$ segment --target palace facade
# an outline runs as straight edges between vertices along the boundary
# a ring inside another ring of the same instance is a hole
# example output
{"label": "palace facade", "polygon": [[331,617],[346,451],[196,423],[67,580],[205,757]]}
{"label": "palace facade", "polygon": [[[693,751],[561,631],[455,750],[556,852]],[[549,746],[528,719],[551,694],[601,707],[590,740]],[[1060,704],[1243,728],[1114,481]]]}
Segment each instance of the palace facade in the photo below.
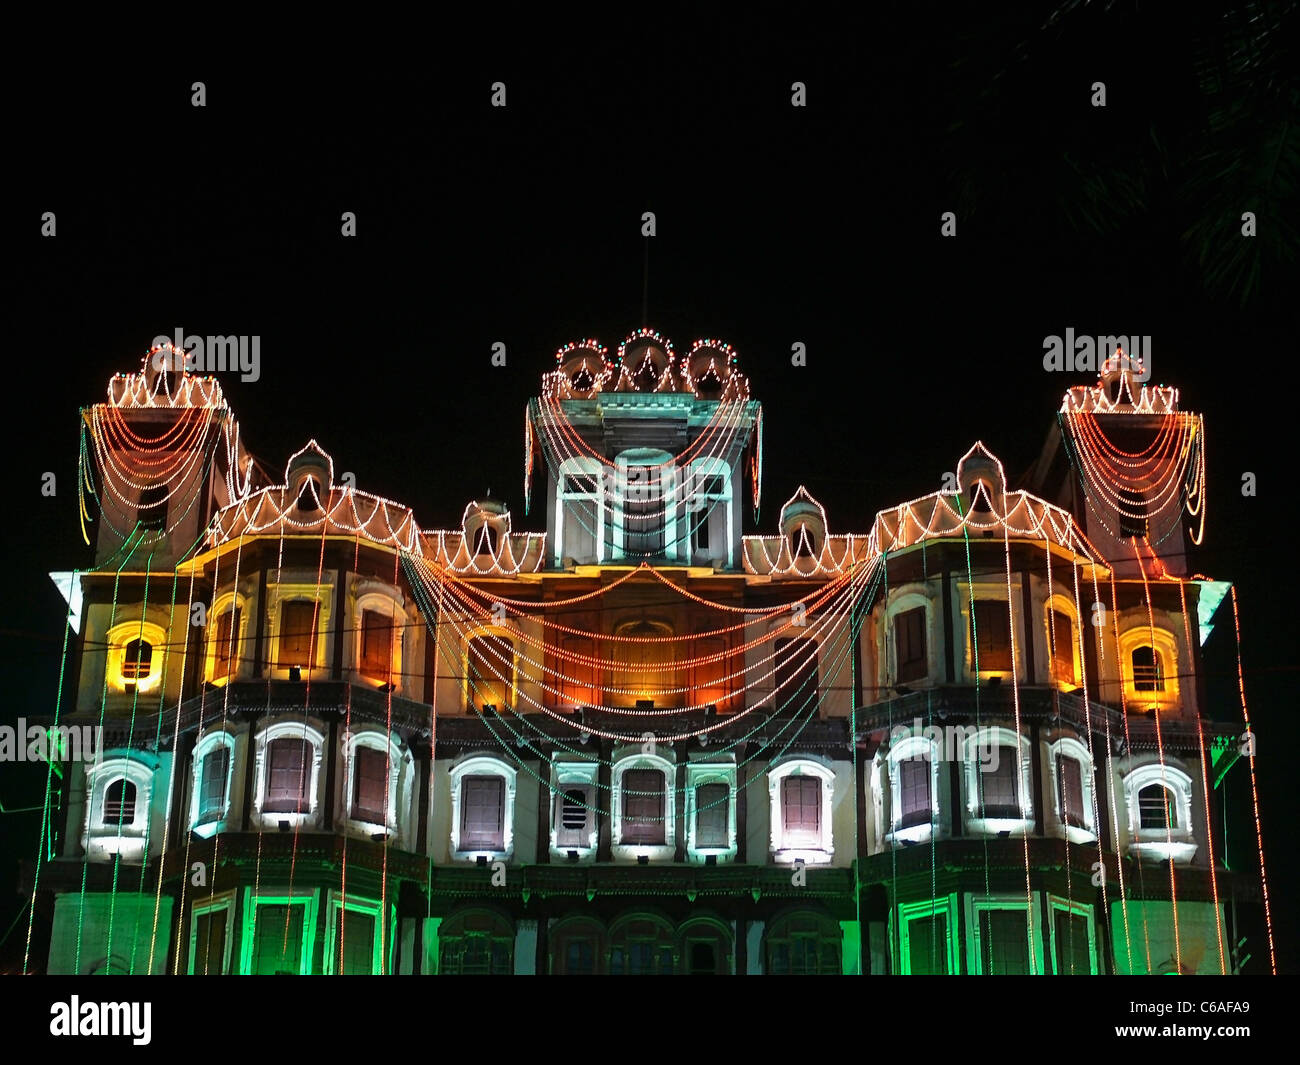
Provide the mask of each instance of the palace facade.
{"label": "palace facade", "polygon": [[931,493],[879,512],[868,529],[847,533],[804,487],[788,496],[770,533],[741,535],[762,494],[762,410],[729,344],[701,339],[683,354],[655,330],[638,329],[611,353],[592,339],[564,345],[526,414],[525,477],[538,531],[493,500],[470,501],[456,530],[425,530],[404,504],[369,494],[310,441],[271,475],[251,458],[218,383],[186,372],[172,348],[157,348],[83,414],[83,514],[93,515],[94,566],[55,578],[69,600],[76,692],[55,723],[103,728],[98,760],[69,764],[55,782],[32,890],[54,901],[49,973],[370,974],[1101,974],[1232,971],[1233,899],[1255,896],[1226,866],[1214,785],[1236,756],[1242,707],[1209,705],[1200,651],[1230,586],[1193,573],[1188,561],[1205,511],[1204,425],[1168,387],[1139,384],[1122,351],[1065,396],[1038,462],[1015,486],[985,446],[953,441],[952,471]]}

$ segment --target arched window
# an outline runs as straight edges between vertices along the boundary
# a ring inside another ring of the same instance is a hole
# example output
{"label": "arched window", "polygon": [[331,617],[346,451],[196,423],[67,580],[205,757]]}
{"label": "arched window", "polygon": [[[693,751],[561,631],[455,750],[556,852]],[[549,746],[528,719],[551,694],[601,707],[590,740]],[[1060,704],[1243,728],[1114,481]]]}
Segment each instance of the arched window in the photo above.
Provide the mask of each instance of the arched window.
{"label": "arched window", "polygon": [[731,929],[727,923],[712,917],[697,917],[686,922],[679,931],[678,972],[684,975],[726,975],[732,972],[734,947]]}
{"label": "arched window", "polygon": [[123,777],[110,782],[105,791],[101,811],[101,825],[105,827],[114,827],[131,824],[135,821],[137,790],[135,784]]}
{"label": "arched window", "polygon": [[146,487],[141,493],[138,512],[138,519],[141,530],[161,531],[166,529],[170,488],[165,484]]}
{"label": "arched window", "polygon": [[1139,827],[1143,829],[1179,829],[1176,799],[1172,791],[1156,782],[1139,789],[1138,796]]}
{"label": "arched window", "polygon": [[137,681],[147,678],[152,671],[153,647],[148,641],[141,639],[134,639],[127,644],[125,648],[122,667],[122,677],[128,681]]}
{"label": "arched window", "polygon": [[509,858],[513,852],[514,810],[517,769],[493,757],[484,755],[465,759],[451,770],[451,790],[453,823],[452,842],[454,856],[463,860],[485,855],[492,857]]}
{"label": "arched window", "polygon": [[676,970],[673,927],[662,919],[647,915],[636,915],[617,920],[610,929],[608,975],[673,975]]}
{"label": "arched window", "polygon": [[766,971],[769,975],[841,975],[842,936],[838,922],[831,918],[812,912],[800,911],[770,923],[764,935]]}
{"label": "arched window", "polygon": [[967,826],[971,831],[992,833],[1028,831],[1033,816],[1031,779],[1032,753],[1030,739],[1008,728],[992,726],[977,730],[970,730],[962,743],[965,773]]}
{"label": "arched window", "polygon": [[1058,831],[1073,842],[1080,843],[1094,839],[1093,806],[1095,801],[1093,791],[1092,758],[1087,746],[1075,737],[1063,736],[1049,745],[1049,751],[1055,807],[1054,812]]}
{"label": "arched window", "polygon": [[1163,666],[1159,652],[1151,645],[1141,645],[1132,650],[1131,659],[1134,689],[1141,692],[1163,692],[1165,688],[1165,680]]}
{"label": "arched window", "polygon": [[438,975],[510,975],[513,971],[513,951],[515,936],[513,927],[507,918],[492,911],[475,909],[455,914],[443,922],[439,932],[439,952]]}
{"label": "arched window", "polygon": [[616,760],[611,776],[613,791],[612,830],[612,852],[615,859],[652,858],[658,860],[672,860],[675,854],[676,838],[676,814],[673,799],[676,788],[676,765],[661,754],[642,754],[638,752]]}
{"label": "arched window", "polygon": [[229,797],[228,793],[231,759],[231,748],[224,743],[217,743],[203,757],[200,763],[197,804],[194,823],[199,824],[221,819],[225,814]]}
{"label": "arched window", "polygon": [[600,923],[593,919],[584,917],[562,919],[550,932],[550,967],[552,975],[595,975],[605,973],[606,938],[604,930]]}
{"label": "arched window", "polygon": [[830,863],[833,853],[833,835],[831,818],[835,774],[829,767],[813,759],[802,757],[787,760],[769,773],[771,851],[777,861],[799,861],[821,864]]}

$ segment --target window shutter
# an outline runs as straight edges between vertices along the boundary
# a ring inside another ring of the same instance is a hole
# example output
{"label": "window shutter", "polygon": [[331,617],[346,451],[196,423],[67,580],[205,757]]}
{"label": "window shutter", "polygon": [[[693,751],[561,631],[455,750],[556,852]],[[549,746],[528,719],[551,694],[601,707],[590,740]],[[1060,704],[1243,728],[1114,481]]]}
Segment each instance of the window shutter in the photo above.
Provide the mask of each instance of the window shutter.
{"label": "window shutter", "polygon": [[239,649],[235,643],[238,637],[240,618],[239,608],[223,611],[217,620],[214,651],[214,660],[213,679],[218,680],[230,676],[235,670],[239,655]]}
{"label": "window shutter", "polygon": [[933,810],[931,793],[932,769],[930,761],[919,758],[900,760],[899,767],[900,805],[900,827],[908,827],[921,824],[928,824],[932,819]]}
{"label": "window shutter", "polygon": [[697,786],[695,793],[696,817],[696,830],[695,847],[700,848],[725,848],[729,846],[729,821],[730,787],[727,783],[716,782]]}
{"label": "window shutter", "polygon": [[926,678],[928,671],[926,646],[925,607],[918,607],[899,614],[895,619],[895,633],[897,656],[897,680],[901,682]]}
{"label": "window shutter", "polygon": [[309,808],[309,775],[312,765],[312,745],[308,740],[286,737],[270,741],[267,753],[267,791],[264,809],[268,812],[306,812]]}
{"label": "window shutter", "polygon": [[[1008,604],[1002,601],[985,600],[974,603],[973,622],[973,642],[978,651],[978,669],[982,672],[991,670],[1006,671],[1011,669],[1010,615]],[[972,670],[977,664],[972,659]]]}
{"label": "window shutter", "polygon": [[787,846],[821,846],[821,782],[817,777],[803,776],[791,776],[784,780],[782,786],[782,811],[785,842]]}
{"label": "window shutter", "polygon": [[1076,682],[1074,655],[1074,635],[1072,620],[1061,611],[1051,610],[1050,615],[1052,630],[1052,678],[1063,683],[1072,684]]}
{"label": "window shutter", "polygon": [[1082,782],[1082,765],[1077,759],[1058,754],[1057,763],[1058,796],[1061,819],[1066,824],[1082,828],[1086,823]]}
{"label": "window shutter", "polygon": [[227,782],[229,767],[230,748],[221,744],[205,755],[201,765],[199,820],[204,821],[220,818],[225,811]]}
{"label": "window shutter", "polygon": [[314,600],[294,600],[282,604],[278,666],[285,669],[294,666],[310,668],[316,665],[317,641],[316,622],[319,603]]}
{"label": "window shutter", "polygon": [[228,911],[225,906],[205,911],[197,915],[194,920],[194,934],[195,942],[192,975],[222,975],[224,971],[226,930],[227,926]]}
{"label": "window shutter", "polygon": [[666,774],[656,769],[628,769],[621,777],[622,805],[621,843],[662,844],[666,842],[665,801]]}
{"label": "window shutter", "polygon": [[560,790],[556,792],[556,846],[561,849],[584,848],[589,844],[592,812],[591,808],[591,787],[571,785],[560,785]]}
{"label": "window shutter", "polygon": [[985,771],[977,765],[977,787],[982,788],[982,817],[1020,818],[1022,814],[1019,799],[1017,752],[1013,747],[999,746],[998,751],[998,761],[995,769]]}
{"label": "window shutter", "polygon": [[499,776],[470,776],[463,779],[461,786],[461,827],[460,850],[484,849],[501,851],[504,846],[503,832],[504,820],[504,779]]}
{"label": "window shutter", "polygon": [[389,615],[367,609],[362,615],[360,672],[373,679],[388,681],[392,675],[394,634],[393,620]]}
{"label": "window shutter", "polygon": [[364,746],[357,746],[354,751],[355,760],[353,798],[353,818],[374,824],[384,824],[390,767],[385,752]]}

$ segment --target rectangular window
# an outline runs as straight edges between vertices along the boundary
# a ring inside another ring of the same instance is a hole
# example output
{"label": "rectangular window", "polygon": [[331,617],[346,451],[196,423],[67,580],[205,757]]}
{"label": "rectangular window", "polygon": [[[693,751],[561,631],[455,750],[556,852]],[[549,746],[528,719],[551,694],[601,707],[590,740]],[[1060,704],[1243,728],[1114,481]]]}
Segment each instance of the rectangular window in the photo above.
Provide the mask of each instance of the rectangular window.
{"label": "rectangular window", "polygon": [[201,764],[201,773],[198,816],[200,822],[219,819],[225,812],[227,787],[230,759],[230,748],[222,744],[206,754]]}
{"label": "rectangular window", "polygon": [[913,918],[907,922],[908,959],[910,975],[949,975],[948,914],[940,912],[932,916]]}
{"label": "rectangular window", "polygon": [[980,765],[976,770],[977,784],[982,790],[982,816],[988,818],[1020,818],[1022,814],[1019,798],[1019,768],[1017,764],[1017,753],[1014,748],[1002,746],[997,749],[998,757],[996,767],[986,770]]}
{"label": "rectangular window", "polygon": [[777,639],[775,645],[775,666],[776,704],[779,711],[791,714],[811,715],[817,707],[819,684],[817,642],[811,639]]}
{"label": "rectangular window", "polygon": [[510,640],[502,636],[489,634],[477,636],[469,640],[467,648],[468,703],[471,709],[492,706],[499,710],[503,710],[510,705],[509,694],[514,677],[514,647]]}
{"label": "rectangular window", "polygon": [[1051,667],[1052,680],[1071,685],[1076,683],[1074,652],[1074,637],[1072,620],[1061,611],[1053,610],[1049,614],[1052,628]]}
{"label": "rectangular window", "polygon": [[1057,909],[1053,911],[1054,922],[1053,933],[1055,952],[1055,970],[1057,975],[1092,975],[1089,924],[1088,915]]}
{"label": "rectangular window", "polygon": [[228,677],[235,671],[239,656],[239,649],[236,643],[238,637],[241,614],[239,608],[222,612],[217,621],[214,651],[214,660],[213,679],[218,680]]}
{"label": "rectangular window", "polygon": [[900,829],[931,822],[932,817],[932,800],[931,796],[932,764],[924,758],[909,758],[899,762],[900,810]]}
{"label": "rectangular window", "polygon": [[220,906],[195,914],[193,918],[193,958],[190,971],[192,975],[224,975],[227,927],[230,909],[226,906]]}
{"label": "rectangular window", "polygon": [[251,975],[297,975],[301,973],[305,906],[290,904],[258,904],[256,910]]}
{"label": "rectangular window", "polygon": [[897,680],[901,682],[926,678],[928,671],[926,640],[926,612],[923,606],[900,613],[896,617],[894,623],[897,658]]}
{"label": "rectangular window", "polygon": [[628,769],[621,777],[622,805],[621,844],[664,844],[666,840],[665,799],[665,776],[663,771],[655,769]]}
{"label": "rectangular window", "polygon": [[352,818],[374,824],[385,824],[385,807],[388,791],[389,764],[385,752],[368,747],[357,746],[354,755],[355,759]]}
{"label": "rectangular window", "polygon": [[483,850],[500,851],[504,849],[504,779],[499,776],[468,776],[463,779],[461,786],[461,825],[460,850]]}
{"label": "rectangular window", "polygon": [[1011,657],[1010,616],[1008,603],[996,600],[981,600],[974,603],[972,643],[978,653],[978,662],[972,660],[972,669],[978,668],[979,672],[992,671],[1008,671],[1012,668]]}
{"label": "rectangular window", "polygon": [[1086,827],[1082,779],[1082,765],[1077,759],[1058,754],[1057,761],[1058,799],[1061,819],[1065,824],[1077,827]]}
{"label": "rectangular window", "polygon": [[821,843],[821,815],[822,809],[821,782],[817,777],[803,776],[791,776],[782,781],[782,813],[784,846],[789,847],[819,847]]}
{"label": "rectangular window", "polygon": [[316,664],[317,644],[317,615],[320,604],[314,600],[293,600],[283,604],[281,610],[278,666],[285,669],[294,666],[310,668]]}
{"label": "rectangular window", "polygon": [[336,940],[332,947],[334,963],[340,966],[339,972],[344,975],[375,975],[374,951],[377,927],[375,914],[339,907],[336,913]]}
{"label": "rectangular window", "polygon": [[387,681],[391,678],[394,630],[393,619],[388,615],[375,611],[365,610],[362,615],[360,672],[371,678]]}
{"label": "rectangular window", "polygon": [[590,975],[594,973],[595,950],[593,942],[588,939],[569,939],[566,944],[564,958],[564,975]]}
{"label": "rectangular window", "polygon": [[267,790],[264,808],[267,812],[306,812],[309,808],[309,775],[313,762],[313,748],[309,740],[286,737],[273,740],[268,744],[267,759]]}
{"label": "rectangular window", "polygon": [[1030,975],[1027,913],[1022,910],[981,910],[979,914],[981,949],[982,973],[988,975]]}
{"label": "rectangular window", "polygon": [[695,848],[729,848],[729,819],[730,789],[729,784],[718,782],[701,785],[695,789],[696,823]]}

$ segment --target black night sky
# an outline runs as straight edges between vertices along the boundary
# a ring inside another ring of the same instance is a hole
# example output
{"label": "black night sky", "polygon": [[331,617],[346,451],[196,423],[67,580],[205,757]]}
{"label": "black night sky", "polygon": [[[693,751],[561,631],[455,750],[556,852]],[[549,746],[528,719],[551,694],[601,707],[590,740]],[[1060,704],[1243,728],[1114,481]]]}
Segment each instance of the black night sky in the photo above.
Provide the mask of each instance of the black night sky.
{"label": "black night sky", "polygon": [[[765,412],[764,503],[758,531],[773,531],[779,506],[802,482],[827,506],[832,532],[865,531],[876,510],[933,490],[973,441],[983,439],[1017,477],[1035,458],[1068,386],[1092,380],[1043,370],[1043,337],[1066,332],[1151,335],[1155,380],[1180,386],[1183,406],[1206,414],[1210,481],[1208,533],[1194,568],[1239,585],[1247,695],[1258,733],[1262,813],[1281,970],[1295,972],[1295,620],[1285,568],[1296,517],[1293,458],[1284,445],[1294,415],[1298,133],[1295,4],[1233,2],[1218,11],[1134,5],[867,5],[861,14],[796,18],[792,8],[745,25],[715,13],[672,27],[569,31],[523,26],[439,33],[411,54],[356,49],[336,35],[329,50],[150,57],[118,52],[56,77],[34,77],[10,96],[16,277],[11,314],[22,342],[10,346],[6,598],[1,720],[53,712],[64,606],[46,573],[89,563],[76,521],[77,410],[102,398],[111,373],[133,370],[157,333],[261,335],[261,380],[221,379],[252,452],[277,475],[289,454],[314,435],[361,487],[412,505],[423,527],[457,526],[466,501],[491,490],[527,529],[522,496],[523,409],[563,342],[593,335],[612,348],[642,321],[643,211],[654,211],[646,321],[684,348],[701,335],[730,340]],[[0,937],[26,902],[14,894],[18,861],[35,857],[38,814],[0,813]],[[1239,718],[1230,608],[1208,646],[1216,718]],[[39,802],[40,773],[3,766],[0,799],[6,811]],[[26,915],[0,948],[0,972],[20,965]],[[1255,852],[1245,824],[1232,842],[1242,862]],[[340,236],[341,212],[357,213],[357,237]],[[57,213],[57,237],[39,236],[43,211]],[[942,212],[957,213],[957,237],[940,237]],[[1242,212],[1256,212],[1258,237],[1241,236]],[[206,82],[207,107],[190,106],[194,80]],[[806,83],[807,107],[790,106],[794,81]],[[507,107],[489,105],[495,81],[506,83]],[[507,344],[507,367],[490,365],[495,341]],[[1241,495],[1243,472],[1257,474],[1257,496]],[[46,470],[58,476],[54,499],[39,491]],[[806,344],[807,366],[791,366],[793,343]],[[1093,82],[1105,83],[1106,107],[1092,107]],[[1249,787],[1244,764],[1228,786]]]}

